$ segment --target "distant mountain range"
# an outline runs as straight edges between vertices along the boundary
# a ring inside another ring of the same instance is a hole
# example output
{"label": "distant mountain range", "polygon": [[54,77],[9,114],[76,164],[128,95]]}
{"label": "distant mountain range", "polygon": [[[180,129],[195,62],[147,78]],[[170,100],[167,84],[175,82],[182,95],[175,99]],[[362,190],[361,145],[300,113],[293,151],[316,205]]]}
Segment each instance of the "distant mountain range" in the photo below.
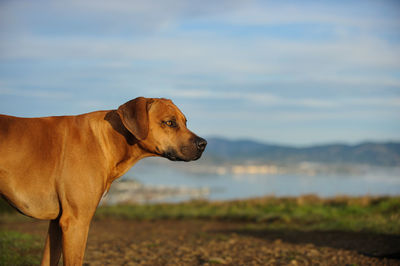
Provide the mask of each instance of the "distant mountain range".
{"label": "distant mountain range", "polygon": [[216,162],[233,161],[241,162],[245,161],[279,163],[283,164],[287,163],[310,162],[330,163],[339,164],[365,164],[377,166],[400,166],[400,142],[389,142],[383,143],[369,142],[361,143],[356,145],[336,144],[332,144],[312,146],[302,148],[289,146],[272,145],[250,140],[232,140],[216,137],[207,138],[208,144],[204,155],[204,160]]}

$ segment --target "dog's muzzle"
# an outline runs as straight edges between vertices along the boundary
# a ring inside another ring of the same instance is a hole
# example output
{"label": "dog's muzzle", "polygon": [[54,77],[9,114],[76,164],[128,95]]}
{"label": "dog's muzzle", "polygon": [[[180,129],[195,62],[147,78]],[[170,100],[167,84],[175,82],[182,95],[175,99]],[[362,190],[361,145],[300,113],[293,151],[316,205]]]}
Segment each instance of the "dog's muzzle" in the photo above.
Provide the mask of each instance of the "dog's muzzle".
{"label": "dog's muzzle", "polygon": [[206,147],[207,143],[208,142],[204,139],[199,137],[196,137],[189,145],[185,145],[180,147],[179,152],[174,148],[170,147],[163,153],[163,157],[170,159],[168,160],[177,161],[190,161],[199,159],[201,156]]}

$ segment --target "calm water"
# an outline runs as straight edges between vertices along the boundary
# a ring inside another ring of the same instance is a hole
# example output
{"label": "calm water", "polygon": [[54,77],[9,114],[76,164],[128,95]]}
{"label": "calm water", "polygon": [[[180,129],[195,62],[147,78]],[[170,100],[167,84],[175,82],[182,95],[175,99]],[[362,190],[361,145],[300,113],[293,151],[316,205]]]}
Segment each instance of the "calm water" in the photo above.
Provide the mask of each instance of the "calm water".
{"label": "calm water", "polygon": [[151,165],[147,162],[144,163],[140,162],[126,174],[126,178],[133,178],[146,185],[155,185],[159,186],[201,188],[207,187],[211,190],[208,199],[213,200],[224,200],[262,196],[268,195],[283,196],[297,196],[305,194],[315,194],[322,197],[329,197],[339,195],[348,195],[352,196],[369,195],[400,195],[400,168],[380,169],[361,176],[351,175],[347,176],[341,175],[317,176],[297,175],[293,174],[279,175],[236,175],[228,174],[224,175],[210,174],[195,174],[178,169],[169,164],[160,164]]}

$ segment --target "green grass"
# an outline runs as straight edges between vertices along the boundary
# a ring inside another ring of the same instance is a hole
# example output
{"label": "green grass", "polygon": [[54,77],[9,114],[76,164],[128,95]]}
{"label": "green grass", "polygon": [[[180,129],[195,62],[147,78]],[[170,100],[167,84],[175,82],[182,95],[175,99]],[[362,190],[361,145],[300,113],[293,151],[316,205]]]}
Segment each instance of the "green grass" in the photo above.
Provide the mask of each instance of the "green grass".
{"label": "green grass", "polygon": [[16,212],[16,210],[9,205],[5,200],[0,197],[0,214],[12,213],[10,214],[12,214]]}
{"label": "green grass", "polygon": [[[220,202],[195,201],[176,204],[161,204],[102,206],[96,212],[95,219],[110,218],[141,220],[182,219],[195,219],[245,221],[244,226],[261,227],[272,230],[289,230],[287,229],[306,231],[316,230],[325,231],[336,230],[341,231],[379,233],[400,235],[400,197],[338,197],[327,199],[322,199],[312,195],[293,198],[285,198],[269,197],[237,201]],[[0,230],[0,265],[34,265],[39,263],[41,243],[32,236],[15,232]],[[12,222],[13,217],[22,217],[0,200],[0,219],[4,222]]]}
{"label": "green grass", "polygon": [[[43,244],[41,239],[38,238],[29,234],[24,234],[17,232],[0,229],[0,266],[13,265],[17,266],[28,265],[39,265],[41,257]],[[5,222],[10,222],[30,219],[20,214],[6,202],[0,198],[0,221]]]}
{"label": "green grass", "polygon": [[207,219],[241,221],[260,223],[265,223],[272,229],[286,228],[304,230],[327,230],[360,231],[393,234],[400,234],[400,197],[339,197],[327,199],[322,199],[315,196],[304,196],[296,198],[282,198],[270,197],[240,201],[218,202],[197,201],[175,204],[126,205],[106,206],[98,208],[95,218],[100,219],[104,217],[143,220],[168,219]]}
{"label": "green grass", "polygon": [[28,234],[23,234],[18,232],[10,231],[0,231],[0,265],[36,265],[40,264],[41,250],[41,244],[39,240],[33,236]]}

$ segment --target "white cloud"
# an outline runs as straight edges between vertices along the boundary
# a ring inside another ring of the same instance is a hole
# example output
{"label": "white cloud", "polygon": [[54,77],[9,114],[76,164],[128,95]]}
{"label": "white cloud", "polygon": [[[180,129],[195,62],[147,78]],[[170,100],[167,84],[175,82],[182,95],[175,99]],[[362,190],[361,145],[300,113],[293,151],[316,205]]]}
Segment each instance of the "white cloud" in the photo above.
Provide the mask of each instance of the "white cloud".
{"label": "white cloud", "polygon": [[[147,62],[152,71],[173,74],[188,74],[192,73],[217,75],[233,80],[246,76],[251,80],[254,76],[258,76],[265,80],[269,79],[299,82],[304,81],[316,81],[344,83],[352,84],[357,83],[398,86],[400,82],[400,78],[389,76],[382,71],[386,69],[400,68],[400,48],[383,42],[365,41],[360,48],[361,39],[356,42],[321,44],[297,43],[262,39],[253,44],[243,40],[216,38],[211,42],[212,34],[206,39],[197,39],[183,36],[171,38],[147,38],[139,41],[127,40],[103,40],[99,43],[97,39],[83,38],[40,38],[33,36],[19,40],[3,41],[0,45],[0,58],[6,59],[67,60],[81,61],[86,60],[100,60],[102,65],[112,67],[116,65],[129,68],[129,66],[138,62]],[[372,75],[363,72],[374,72]],[[165,68],[163,64],[170,64]]]}
{"label": "white cloud", "polygon": [[[254,1],[204,1],[200,2],[179,0],[167,1],[116,1],[96,0],[74,1],[4,1],[0,3],[0,97],[8,96],[63,100],[78,97],[72,93],[79,92],[80,100],[73,103],[77,110],[110,108],[110,103],[132,95],[164,96],[175,99],[184,104],[195,102],[196,107],[189,107],[200,120],[208,110],[221,120],[267,118],[278,127],[280,122],[286,123],[319,122],[325,119],[332,120],[360,121],[369,117],[378,121],[384,116],[394,118],[400,106],[400,44],[398,40],[400,27],[394,4],[369,2],[316,4],[315,2],[299,3]],[[216,109],[206,103],[212,99],[223,107]],[[231,102],[240,103],[243,109],[232,106]],[[262,126],[256,123],[255,128]]]}
{"label": "white cloud", "polygon": [[52,30],[53,34],[70,36],[83,34],[90,35],[104,34],[109,35],[118,34],[142,34],[146,35],[159,32],[174,26],[183,19],[191,19],[209,14],[218,14],[226,12],[230,10],[239,8],[244,5],[242,1],[237,1],[221,0],[216,5],[214,1],[207,0],[199,2],[195,1],[173,0],[163,1],[117,0],[113,1],[101,0],[94,0],[80,1],[76,0],[68,1],[59,1],[40,0],[36,1],[4,1],[0,3],[0,30],[2,25],[7,25],[8,28],[23,32],[28,32],[40,26],[42,30]]}
{"label": "white cloud", "polygon": [[0,87],[0,96],[3,95],[11,96],[26,97],[33,98],[50,99],[63,100],[72,98],[72,95],[66,92],[62,91],[49,90],[31,89],[15,89]]}
{"label": "white cloud", "polygon": [[[95,100],[81,100],[83,101],[78,101],[77,103],[80,109],[81,107],[82,109],[83,110],[101,110],[110,108],[109,105],[110,104],[103,101]],[[116,106],[113,108],[115,109],[118,107]]]}
{"label": "white cloud", "polygon": [[371,107],[375,108],[380,106],[400,108],[400,98],[391,96],[383,97],[367,97],[363,96],[359,97],[352,97],[348,98],[338,97],[330,99],[326,98],[314,98],[300,97],[296,98],[292,97],[284,97],[274,94],[266,92],[238,92],[214,91],[199,89],[176,90],[172,89],[165,92],[168,97],[179,99],[190,99],[194,100],[198,99],[211,100],[220,100],[225,101],[225,104],[232,100],[238,100],[247,101],[253,104],[265,106],[278,106],[282,108],[293,107],[304,107],[316,109],[328,109],[337,111],[338,108],[347,110],[352,107]]}
{"label": "white cloud", "polygon": [[[258,1],[257,5],[253,2],[243,6],[239,9],[233,10],[222,15],[215,15],[213,18],[217,21],[224,21],[228,24],[254,26],[287,25],[309,24],[310,25],[324,25],[332,27],[338,37],[347,37],[355,30],[360,30],[364,32],[392,30],[396,31],[400,30],[400,24],[398,17],[400,14],[400,5],[394,1],[383,1],[379,2],[367,1],[363,1],[350,3],[339,3],[303,2],[301,5],[295,2],[289,3],[282,2]],[[208,16],[207,20],[211,19]]]}

